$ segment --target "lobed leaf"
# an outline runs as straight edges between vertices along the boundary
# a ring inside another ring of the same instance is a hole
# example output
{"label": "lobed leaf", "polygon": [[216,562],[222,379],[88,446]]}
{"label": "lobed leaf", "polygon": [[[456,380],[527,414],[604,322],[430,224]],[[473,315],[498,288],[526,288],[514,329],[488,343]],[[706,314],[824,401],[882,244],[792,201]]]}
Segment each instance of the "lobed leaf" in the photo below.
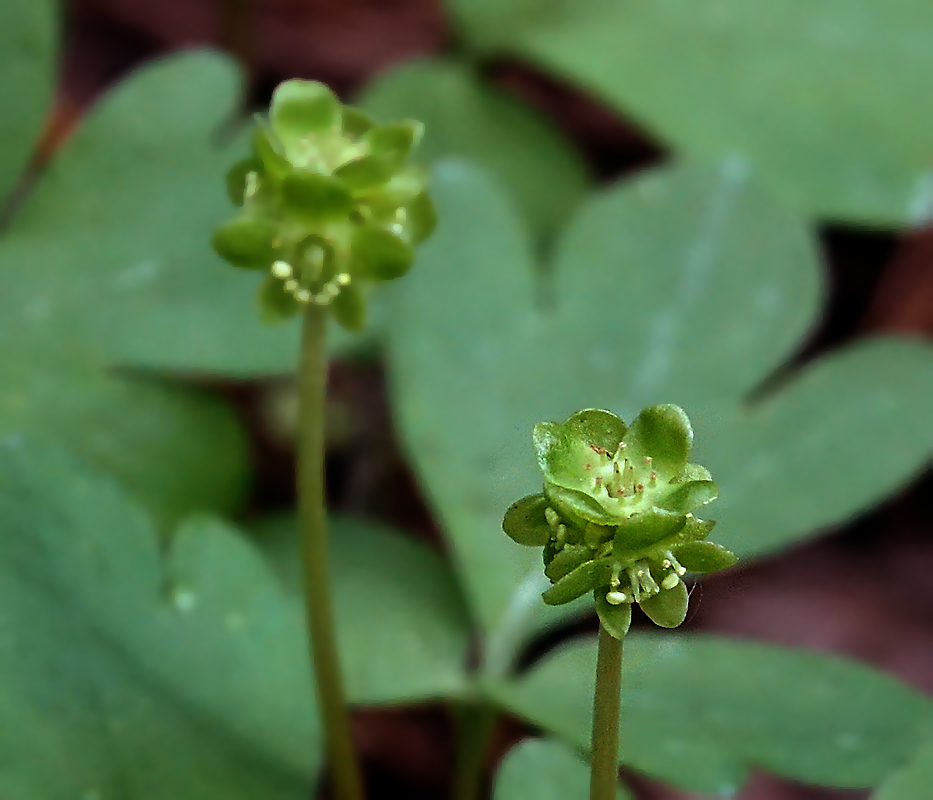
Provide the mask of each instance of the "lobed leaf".
{"label": "lobed leaf", "polygon": [[57,54],[58,46],[57,5],[51,0],[5,0],[0,9],[0,94],[3,98],[4,108],[0,129],[0,200],[6,199],[25,172],[29,159],[36,149],[43,124],[49,112],[53,96],[53,87],[57,74]]}
{"label": "lobed leaf", "polygon": [[419,157],[432,164],[443,158],[463,157],[483,165],[495,174],[538,236],[552,234],[581,199],[590,182],[583,160],[563,137],[542,117],[520,102],[488,85],[467,64],[435,59],[427,59],[407,63],[382,75],[366,88],[360,100],[361,104],[375,115],[387,119],[410,117],[424,122],[426,134],[419,147]]}
{"label": "lobed leaf", "polygon": [[67,342],[103,363],[181,370],[217,371],[233,375],[269,374],[291,369],[296,357],[297,329],[265,326],[253,317],[255,277],[228,269],[210,250],[209,234],[229,213],[223,178],[231,163],[231,149],[216,145],[216,129],[229,115],[237,93],[238,74],[231,64],[216,54],[175,55],[139,69],[103,98],[47,168],[0,241],[0,268],[9,276],[0,299],[0,336],[32,341]]}
{"label": "lobed leaf", "polygon": [[[397,703],[463,696],[469,691],[466,668],[472,628],[454,575],[446,562],[437,553],[398,531],[368,522],[338,517],[330,519],[330,546],[334,579],[334,604],[341,657],[350,701],[361,704]],[[256,526],[257,542],[298,604],[303,592],[297,521],[293,516],[263,518]]]}
{"label": "lobed leaf", "polygon": [[[886,675],[852,661],[778,646],[731,641],[707,635],[632,635],[626,636],[621,730],[620,762],[690,791],[735,794],[753,765],[805,783],[857,788],[872,787],[903,763],[919,745],[933,714],[931,700]],[[581,748],[589,745],[590,711],[596,660],[595,640],[586,640],[564,646],[521,678],[489,685],[489,690],[508,708]]]}
{"label": "lobed leaf", "polygon": [[25,434],[63,444],[77,459],[121,484],[166,528],[192,511],[209,510],[230,513],[240,508],[250,471],[247,441],[241,425],[228,403],[203,391],[144,376],[128,374],[106,374],[96,364],[71,352],[69,348],[28,348],[9,346],[0,350],[0,436]]}
{"label": "lobed leaf", "polygon": [[[574,750],[563,743],[553,739],[526,739],[511,749],[506,755],[496,775],[493,796],[495,800],[570,800],[586,797],[589,785],[589,769],[587,764]],[[616,800],[625,800],[631,796],[621,784],[616,791]]]}
{"label": "lobed leaf", "polygon": [[929,795],[930,787],[933,782],[933,742],[927,740],[917,751],[907,765],[896,771],[883,782],[872,796],[873,800],[923,800]]}
{"label": "lobed leaf", "polygon": [[3,754],[0,794],[25,800],[96,794],[195,799],[226,795],[252,800],[295,797],[308,792],[321,761],[321,746],[307,661],[300,605],[287,599],[253,549],[221,523],[203,518],[186,523],[173,540],[164,561],[156,529],[109,481],[98,479],[56,449],[8,438],[0,446],[0,630],[0,750]]}
{"label": "lobed leaf", "polygon": [[[495,532],[509,503],[541,485],[527,435],[540,420],[561,419],[582,407],[600,407],[630,419],[638,409],[675,400],[687,410],[698,434],[692,456],[712,470],[722,495],[716,506],[723,545],[743,557],[773,552],[868,507],[918,471],[933,449],[927,422],[933,355],[926,345],[890,340],[861,344],[788,377],[762,403],[748,404],[749,395],[796,350],[819,311],[821,272],[805,222],[759,192],[747,170],[733,160],[717,165],[688,165],[657,171],[597,195],[584,207],[558,243],[552,268],[535,263],[527,233],[500,189],[467,165],[444,164],[433,179],[442,224],[420,255],[420,266],[393,292],[389,341],[393,400],[406,445],[453,546],[470,601],[488,634],[502,624],[514,592],[534,562]],[[553,618],[539,607],[527,609],[524,623],[531,628]],[[702,538],[713,522],[689,521],[686,538]],[[689,466],[692,481],[709,477]]]}
{"label": "lobed leaf", "polygon": [[714,4],[672,0],[634,4],[619,0],[511,0],[505,3],[449,0],[475,48],[526,58],[583,88],[651,130],[682,157],[701,160],[739,154],[761,174],[763,180],[807,214],[873,225],[898,226],[927,219],[933,210],[929,153],[933,144],[933,102],[925,88],[933,67],[933,6],[923,0],[829,0],[803,8],[794,0],[726,0]]}

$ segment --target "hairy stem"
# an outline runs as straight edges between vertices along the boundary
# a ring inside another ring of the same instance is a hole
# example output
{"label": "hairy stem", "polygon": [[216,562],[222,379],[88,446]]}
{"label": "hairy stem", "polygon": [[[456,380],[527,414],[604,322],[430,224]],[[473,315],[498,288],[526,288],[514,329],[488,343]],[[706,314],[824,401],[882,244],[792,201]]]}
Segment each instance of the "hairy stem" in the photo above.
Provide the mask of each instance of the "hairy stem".
{"label": "hairy stem", "polygon": [[618,774],[619,715],[620,711],[621,676],[623,644],[621,639],[616,639],[600,624],[593,714],[590,800],[615,800]]}
{"label": "hairy stem", "polygon": [[327,309],[312,304],[306,308],[302,331],[299,376],[300,420],[298,442],[298,490],[306,604],[311,653],[315,673],[318,703],[324,729],[334,800],[360,800],[363,796],[361,773],[353,743],[338,654],[331,597],[324,488],[324,406],[327,377],[327,363],[325,351]]}

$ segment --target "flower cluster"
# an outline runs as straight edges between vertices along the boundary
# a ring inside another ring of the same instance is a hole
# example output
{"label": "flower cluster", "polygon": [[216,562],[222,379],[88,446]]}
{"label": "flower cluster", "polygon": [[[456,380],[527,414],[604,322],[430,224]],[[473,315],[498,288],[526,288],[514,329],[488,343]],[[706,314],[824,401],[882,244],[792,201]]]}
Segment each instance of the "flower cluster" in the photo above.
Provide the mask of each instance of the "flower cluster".
{"label": "flower cluster", "polygon": [[268,117],[257,116],[251,156],[235,164],[227,177],[230,200],[242,210],[214,232],[213,248],[235,266],[267,271],[259,296],[267,320],[292,316],[308,303],[330,307],[339,323],[352,331],[361,328],[365,317],[364,285],[389,280],[405,275],[412,263],[414,247],[433,231],[436,215],[426,192],[426,174],[406,161],[422,135],[422,124],[413,121],[377,126],[358,109],[343,105],[326,86],[318,82],[290,80],[276,88]]}
{"label": "flower cluster", "polygon": [[534,444],[545,481],[543,493],[520,499],[507,510],[503,522],[504,531],[519,544],[544,547],[545,573],[553,584],[543,595],[544,602],[554,605],[570,602],[593,590],[601,624],[618,639],[625,635],[631,621],[631,603],[636,603],[660,627],[677,627],[686,617],[688,594],[682,578],[687,571],[703,573],[724,569],[737,561],[733,553],[705,540],[715,523],[697,518],[693,512],[716,499],[718,490],[706,468],[688,461],[693,435],[689,419],[679,406],[665,405],[644,409],[629,428],[619,417],[607,411],[592,409],[577,412],[564,423],[550,422],[534,426]]}

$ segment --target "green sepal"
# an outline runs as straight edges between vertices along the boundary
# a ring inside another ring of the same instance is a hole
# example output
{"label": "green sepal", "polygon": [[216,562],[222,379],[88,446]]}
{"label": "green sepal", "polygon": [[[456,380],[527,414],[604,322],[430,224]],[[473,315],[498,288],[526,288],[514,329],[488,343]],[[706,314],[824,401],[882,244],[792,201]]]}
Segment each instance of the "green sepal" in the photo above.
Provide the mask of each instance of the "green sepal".
{"label": "green sepal", "polygon": [[594,548],[602,544],[611,540],[615,534],[615,524],[604,525],[588,522],[583,529],[583,540],[590,546]]}
{"label": "green sepal", "polygon": [[437,218],[435,206],[426,192],[421,192],[412,199],[405,207],[408,221],[410,225],[410,231],[413,244],[419,244],[428,238],[435,229],[437,224]]}
{"label": "green sepal", "polygon": [[354,282],[347,286],[343,287],[330,304],[336,321],[347,331],[356,332],[362,329],[365,323],[365,295],[358,283]]}
{"label": "green sepal", "polygon": [[644,613],[658,626],[666,628],[675,628],[682,624],[686,617],[688,605],[688,593],[683,581],[679,581],[672,589],[663,589],[658,593],[642,600],[639,604]]}
{"label": "green sepal", "polygon": [[552,504],[562,517],[572,524],[585,527],[586,523],[593,523],[603,526],[614,525],[617,521],[596,499],[582,491],[562,486],[549,482],[545,484],[545,491]]}
{"label": "green sepal", "polygon": [[557,486],[578,490],[589,487],[591,479],[587,474],[587,466],[597,456],[581,433],[563,423],[553,422],[535,424],[533,431],[533,441],[539,466],[548,482]]}
{"label": "green sepal", "polygon": [[228,262],[236,266],[254,269],[265,269],[278,257],[280,251],[276,243],[279,232],[277,224],[264,217],[244,216],[235,217],[219,226],[212,235],[212,245],[215,251]]}
{"label": "green sepal", "polygon": [[678,477],[678,482],[697,481],[705,481],[712,480],[712,476],[709,470],[705,467],[696,463],[688,462],[683,471]]}
{"label": "green sepal", "polygon": [[602,457],[601,453],[613,454],[626,432],[626,427],[623,421],[609,412],[597,409],[585,409],[573,415],[563,423],[547,422],[536,425],[533,432],[533,441],[539,465],[547,480],[557,485],[572,489],[584,490],[588,495],[593,479],[590,471]]}
{"label": "green sepal", "polygon": [[428,176],[425,170],[419,165],[410,165],[394,173],[391,179],[383,186],[379,188],[378,194],[367,196],[366,202],[376,213],[393,214],[397,208],[406,206],[410,203],[420,194],[426,191]]}
{"label": "green sepal", "polygon": [[585,545],[567,545],[556,554],[546,567],[545,574],[554,584],[586,562],[593,559],[594,554],[592,548]]}
{"label": "green sepal", "polygon": [[349,161],[340,167],[333,173],[345,183],[349,190],[355,194],[366,192],[382,186],[392,178],[398,166],[392,159],[373,155],[368,155]]}
{"label": "green sepal", "polygon": [[272,96],[270,111],[270,122],[276,134],[289,147],[309,134],[325,132],[341,125],[341,103],[330,89],[323,84],[316,81],[300,80],[296,79],[283,82],[275,90]]}
{"label": "green sepal", "polygon": [[686,514],[713,501],[718,497],[718,487],[712,480],[694,480],[684,483],[674,484],[672,490],[656,499],[654,504],[659,508]]}
{"label": "green sepal", "polygon": [[626,445],[626,456],[631,462],[641,464],[645,458],[650,457],[652,461],[652,469],[660,476],[667,480],[678,477],[684,472],[693,440],[693,431],[689,420],[683,409],[674,405],[660,405],[642,410],[629,429],[623,440]]}
{"label": "green sepal", "polygon": [[[557,422],[543,422],[535,425],[533,429],[533,442],[539,467],[543,473],[546,480],[552,483],[564,472],[561,468],[568,445],[562,424]],[[574,483],[579,483],[575,479]]]}
{"label": "green sepal", "polygon": [[525,496],[511,505],[504,515],[502,526],[505,533],[515,542],[527,546],[545,546],[553,534],[545,515],[545,510],[549,505],[548,499],[542,494]]}
{"label": "green sepal", "polygon": [[302,308],[302,304],[290,293],[285,290],[282,281],[268,274],[259,289],[258,296],[262,321],[269,323],[281,322],[295,316]]}
{"label": "green sepal", "polygon": [[686,515],[658,509],[650,509],[629,517],[616,527],[613,542],[613,552],[616,558],[627,559],[639,551],[651,547],[681,531],[687,523]]}
{"label": "green sepal", "polygon": [[738,559],[732,552],[721,546],[710,542],[695,541],[682,544],[672,549],[672,553],[679,563],[689,571],[699,573],[706,573],[715,572],[730,567],[736,563]]}
{"label": "green sepal", "polygon": [[251,156],[237,161],[228,172],[226,178],[227,191],[230,201],[236,206],[241,207],[244,203],[247,180],[248,174],[252,172],[258,173],[262,170],[262,165],[257,158]]}
{"label": "green sepal", "polygon": [[287,175],[282,182],[282,198],[288,210],[312,222],[319,222],[347,217],[353,206],[353,199],[343,182],[331,176],[323,175],[312,170],[296,169]]}
{"label": "green sepal", "polygon": [[546,570],[555,557],[560,553],[564,546],[554,538],[549,538],[542,549],[543,562]]}
{"label": "green sepal", "polygon": [[687,541],[700,541],[706,539],[717,523],[715,520],[708,520],[700,519],[688,514],[686,524],[680,535],[680,539]]}
{"label": "green sepal", "polygon": [[404,122],[375,127],[368,132],[365,137],[370,146],[370,153],[374,155],[389,159],[400,165],[408,156],[415,145],[420,141],[424,128],[422,123],[408,120]]}
{"label": "green sepal", "polygon": [[604,586],[594,590],[595,608],[601,624],[612,637],[621,640],[628,632],[631,624],[632,614],[630,603],[623,603],[616,605],[610,604],[606,599],[606,590]]}
{"label": "green sepal", "polygon": [[252,136],[252,142],[254,157],[262,166],[265,173],[276,181],[280,181],[291,171],[292,167],[285,154],[282,146],[264,118],[257,115],[255,119],[256,123]]}
{"label": "green sepal", "polygon": [[373,128],[374,124],[370,117],[361,110],[352,106],[343,106],[341,112],[341,128],[343,133],[352,137],[359,137],[363,135]]}
{"label": "green sepal", "polygon": [[567,419],[563,427],[580,437],[589,445],[594,445],[607,451],[610,455],[614,453],[623,439],[628,429],[623,420],[611,412],[599,409],[585,409],[577,412]]}
{"label": "green sepal", "polygon": [[407,273],[412,264],[414,255],[412,248],[397,236],[387,231],[369,226],[362,226],[355,231],[351,245],[351,274],[377,280],[391,280],[402,276]]}
{"label": "green sepal", "polygon": [[613,561],[607,558],[586,562],[565,576],[542,594],[543,601],[549,605],[561,605],[572,601],[597,588],[608,584],[612,574]]}

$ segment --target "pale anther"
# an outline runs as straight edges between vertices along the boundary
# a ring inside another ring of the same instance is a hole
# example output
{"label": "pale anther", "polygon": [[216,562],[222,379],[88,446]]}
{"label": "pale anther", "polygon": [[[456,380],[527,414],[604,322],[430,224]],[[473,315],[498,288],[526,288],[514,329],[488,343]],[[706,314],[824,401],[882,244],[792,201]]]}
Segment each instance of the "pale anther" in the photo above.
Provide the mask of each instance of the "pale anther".
{"label": "pale anther", "polygon": [[675,573],[669,573],[663,580],[661,585],[664,589],[669,590],[674,588],[680,581],[679,576]]}
{"label": "pale anther", "polygon": [[291,276],[292,272],[291,265],[286,262],[281,260],[277,260],[272,264],[271,271],[274,276],[280,279],[285,279]]}
{"label": "pale anther", "polygon": [[244,190],[244,201],[251,199],[258,189],[259,183],[258,174],[254,171],[247,172]]}

